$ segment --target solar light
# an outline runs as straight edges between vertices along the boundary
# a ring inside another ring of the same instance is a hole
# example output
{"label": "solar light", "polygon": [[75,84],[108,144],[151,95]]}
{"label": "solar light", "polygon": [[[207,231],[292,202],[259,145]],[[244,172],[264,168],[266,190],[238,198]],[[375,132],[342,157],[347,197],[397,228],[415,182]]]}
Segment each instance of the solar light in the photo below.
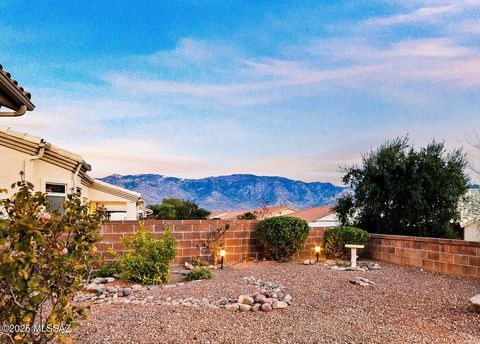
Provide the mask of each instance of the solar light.
{"label": "solar light", "polygon": [[319,262],[319,258],[320,246],[318,245],[315,246],[316,257],[316,261]]}
{"label": "solar light", "polygon": [[221,261],[221,269],[223,269],[224,262],[224,258],[226,254],[226,253],[225,249],[221,249],[220,251]]}

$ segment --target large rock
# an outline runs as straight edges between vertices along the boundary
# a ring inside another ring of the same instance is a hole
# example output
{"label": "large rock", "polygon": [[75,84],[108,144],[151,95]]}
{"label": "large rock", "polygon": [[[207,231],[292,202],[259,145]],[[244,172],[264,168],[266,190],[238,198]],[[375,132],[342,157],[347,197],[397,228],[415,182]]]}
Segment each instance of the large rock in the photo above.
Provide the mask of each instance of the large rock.
{"label": "large rock", "polygon": [[251,311],[254,312],[258,312],[261,308],[262,305],[258,303],[254,304],[251,308]]}
{"label": "large rock", "polygon": [[238,304],[230,304],[225,307],[225,308],[227,311],[231,311],[233,312],[238,311],[240,307],[239,306]]}
{"label": "large rock", "polygon": [[272,308],[270,304],[269,303],[265,303],[261,306],[261,310],[267,312],[272,310]]}
{"label": "large rock", "polygon": [[480,312],[480,294],[478,294],[474,296],[469,300],[471,308],[476,311],[479,312]]}
{"label": "large rock", "polygon": [[119,290],[115,287],[107,286],[106,289],[107,292],[112,293],[117,293],[118,291]]}
{"label": "large rock", "polygon": [[127,287],[122,290],[123,296],[129,296],[133,291],[133,289],[128,287]]}
{"label": "large rock", "polygon": [[257,295],[257,296],[254,301],[256,302],[254,303],[258,303],[263,304],[267,303],[267,297],[263,295],[259,294],[261,295]]}
{"label": "large rock", "polygon": [[376,263],[369,263],[367,266],[368,270],[379,270],[381,269],[380,265],[379,265]]}
{"label": "large rock", "polygon": [[245,312],[250,311],[251,307],[250,305],[246,304],[239,304],[239,309],[241,312]]}
{"label": "large rock", "polygon": [[185,262],[184,265],[186,269],[190,270],[194,270],[195,268],[193,265],[188,262]]}
{"label": "large rock", "polygon": [[272,308],[275,309],[282,309],[287,307],[288,306],[286,302],[281,301],[277,301],[273,303]]}
{"label": "large rock", "polygon": [[245,295],[240,295],[237,302],[240,304],[243,304],[250,305],[254,303],[254,299],[252,297]]}

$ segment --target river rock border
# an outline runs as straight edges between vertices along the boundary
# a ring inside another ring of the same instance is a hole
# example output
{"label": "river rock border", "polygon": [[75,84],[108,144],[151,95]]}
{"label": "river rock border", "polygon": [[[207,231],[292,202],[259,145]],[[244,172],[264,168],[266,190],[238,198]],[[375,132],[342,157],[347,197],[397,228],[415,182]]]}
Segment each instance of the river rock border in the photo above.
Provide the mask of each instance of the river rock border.
{"label": "river rock border", "polygon": [[[244,277],[247,284],[254,286],[260,291],[250,294],[242,294],[237,298],[223,297],[215,301],[204,298],[199,299],[191,297],[183,299],[173,299],[169,297],[165,299],[159,297],[151,296],[137,298],[134,294],[140,291],[149,290],[160,288],[168,289],[184,285],[184,282],[174,284],[159,286],[148,286],[134,285],[122,288],[118,286],[112,287],[103,284],[115,282],[114,277],[104,278],[96,278],[91,283],[84,285],[84,289],[90,293],[82,293],[74,297],[74,303],[86,302],[111,304],[112,303],[126,303],[146,305],[149,304],[178,307],[182,306],[197,309],[201,308],[218,309],[222,309],[233,312],[237,311],[244,312],[250,311],[255,312],[262,311],[266,312],[278,309],[286,308],[292,304],[292,296],[283,292],[283,286],[278,283],[260,280],[253,277]],[[186,283],[197,283],[203,280],[192,281]]]}

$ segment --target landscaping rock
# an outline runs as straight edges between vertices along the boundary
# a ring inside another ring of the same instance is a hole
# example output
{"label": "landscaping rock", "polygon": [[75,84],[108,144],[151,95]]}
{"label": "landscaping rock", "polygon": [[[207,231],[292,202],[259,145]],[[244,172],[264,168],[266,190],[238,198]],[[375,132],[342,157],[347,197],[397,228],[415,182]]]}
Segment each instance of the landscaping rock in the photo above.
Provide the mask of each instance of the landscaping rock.
{"label": "landscaping rock", "polygon": [[275,309],[282,309],[287,307],[288,306],[286,302],[281,301],[277,301],[273,303],[272,308]]}
{"label": "landscaping rock", "polygon": [[369,263],[367,266],[368,270],[379,270],[381,269],[380,265],[379,265],[376,263]]}
{"label": "landscaping rock", "polygon": [[258,303],[254,304],[251,308],[252,313],[253,312],[257,312],[260,311],[262,305]]}
{"label": "landscaping rock", "polygon": [[470,304],[470,308],[475,311],[478,312],[480,312],[480,294],[478,294],[469,299]]}
{"label": "landscaping rock", "polygon": [[239,306],[238,304],[230,304],[225,307],[225,310],[233,312],[238,311],[240,307]]}
{"label": "landscaping rock", "polygon": [[250,305],[246,304],[239,304],[239,309],[241,312],[245,312],[250,311],[251,307]]}
{"label": "landscaping rock", "polygon": [[133,289],[128,287],[127,287],[123,289],[122,292],[124,296],[129,296],[133,291]]}
{"label": "landscaping rock", "polygon": [[354,277],[356,278],[349,279],[349,283],[356,285],[367,287],[368,286],[376,284],[374,282],[369,280],[365,278],[359,277]]}
{"label": "landscaping rock", "polygon": [[261,306],[261,310],[266,312],[271,311],[272,311],[272,306],[270,304],[266,303],[265,303]]}
{"label": "landscaping rock", "polygon": [[194,270],[195,268],[193,265],[188,262],[185,262],[184,265],[186,269],[190,270]]}
{"label": "landscaping rock", "polygon": [[287,302],[291,302],[292,300],[292,299],[291,295],[287,294],[286,296],[285,294],[283,301]]}
{"label": "landscaping rock", "polygon": [[111,283],[115,281],[115,278],[111,277],[108,277],[104,279],[108,282],[105,283]]}
{"label": "landscaping rock", "polygon": [[107,283],[107,279],[106,278],[98,277],[94,279],[93,279],[92,283],[97,284],[102,284]]}
{"label": "landscaping rock", "polygon": [[238,297],[238,302],[239,304],[243,304],[250,305],[254,303],[254,299],[252,297],[244,295],[240,295],[239,299]]}
{"label": "landscaping rock", "polygon": [[107,286],[106,289],[107,292],[112,293],[118,293],[118,288],[114,287]]}

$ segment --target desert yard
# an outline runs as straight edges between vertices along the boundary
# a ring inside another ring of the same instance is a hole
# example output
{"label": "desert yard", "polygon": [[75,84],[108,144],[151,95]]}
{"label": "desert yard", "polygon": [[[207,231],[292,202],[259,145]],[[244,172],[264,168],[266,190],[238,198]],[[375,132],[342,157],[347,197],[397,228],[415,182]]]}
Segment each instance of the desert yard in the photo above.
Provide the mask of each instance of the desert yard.
{"label": "desert yard", "polygon": [[[300,262],[281,263],[264,261],[258,263],[246,262],[228,266],[223,270],[215,270],[213,279],[163,287],[155,287],[130,294],[128,303],[115,301],[111,303],[101,302],[93,304],[88,316],[75,331],[73,335],[75,342],[86,343],[302,343],[480,343],[480,314],[471,312],[467,308],[469,298],[479,292],[480,282],[475,279],[449,276],[414,268],[379,262],[382,270],[362,271],[337,271],[328,269],[321,264],[305,265]],[[178,305],[173,301],[193,298],[210,304],[223,297],[236,298],[240,295],[257,292],[258,288],[250,283],[252,277],[281,284],[284,292],[290,294],[293,298],[291,306],[267,312],[232,312],[214,307],[203,307]],[[356,276],[366,278],[376,283],[368,286],[350,284],[348,280]]]}

